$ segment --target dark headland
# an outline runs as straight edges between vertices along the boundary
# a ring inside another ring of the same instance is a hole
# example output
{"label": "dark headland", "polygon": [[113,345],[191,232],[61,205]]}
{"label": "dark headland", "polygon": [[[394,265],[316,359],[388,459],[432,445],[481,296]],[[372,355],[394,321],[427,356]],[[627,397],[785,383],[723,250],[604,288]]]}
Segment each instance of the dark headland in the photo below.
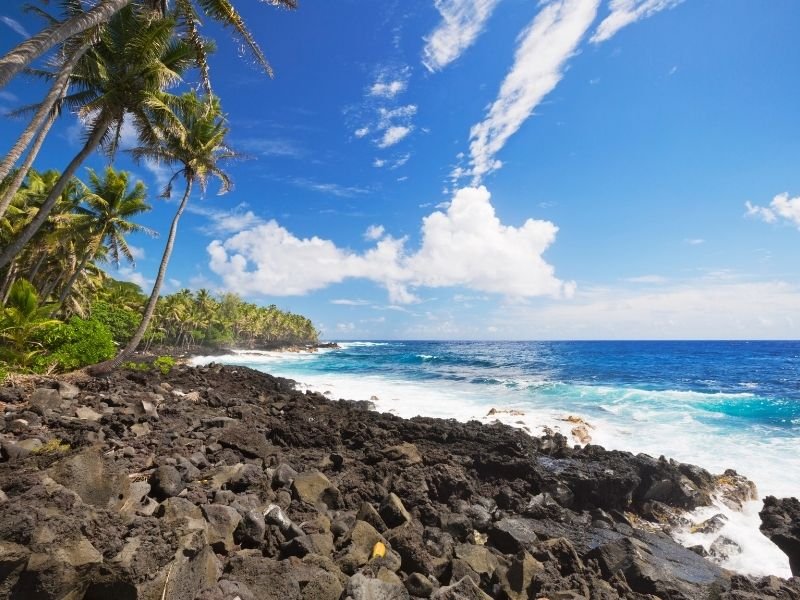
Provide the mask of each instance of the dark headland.
{"label": "dark headland", "polygon": [[[213,365],[202,367],[177,366],[168,374],[122,371],[103,378],[26,380],[0,389],[0,598],[56,600],[326,600],[536,598],[555,600],[800,599],[800,579],[752,578],[724,571],[699,553],[675,543],[667,532],[680,523],[682,512],[708,503],[713,492],[735,505],[752,498],[752,484],[732,471],[716,476],[694,466],[592,446],[574,447],[561,435],[536,438],[506,426],[421,418],[407,420],[373,411],[367,402],[331,401],[322,395],[295,391],[292,382],[244,368]],[[764,510],[764,529],[798,566],[800,507],[796,500],[769,499]]]}

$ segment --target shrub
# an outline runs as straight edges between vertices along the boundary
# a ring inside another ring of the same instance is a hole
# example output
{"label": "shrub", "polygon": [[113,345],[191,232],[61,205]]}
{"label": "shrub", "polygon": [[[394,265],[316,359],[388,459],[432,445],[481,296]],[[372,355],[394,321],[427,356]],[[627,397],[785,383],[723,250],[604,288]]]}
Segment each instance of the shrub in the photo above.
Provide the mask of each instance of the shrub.
{"label": "shrub", "polygon": [[172,357],[168,356],[158,356],[153,362],[153,367],[158,369],[163,375],[167,375],[172,369],[176,365],[175,361]]}
{"label": "shrub", "polygon": [[57,325],[45,336],[44,342],[50,353],[49,360],[55,363],[63,370],[73,370],[84,366],[98,363],[112,358],[116,352],[116,347],[110,331],[103,323],[93,319],[85,320],[78,317],[72,317],[69,322]]}
{"label": "shrub", "polygon": [[104,324],[110,331],[115,342],[122,344],[127,343],[133,335],[141,319],[141,314],[124,307],[116,306],[104,301],[99,301],[92,304],[91,314],[91,318]]}
{"label": "shrub", "polygon": [[122,365],[122,367],[129,370],[142,372],[149,371],[152,366],[145,362],[126,361]]}

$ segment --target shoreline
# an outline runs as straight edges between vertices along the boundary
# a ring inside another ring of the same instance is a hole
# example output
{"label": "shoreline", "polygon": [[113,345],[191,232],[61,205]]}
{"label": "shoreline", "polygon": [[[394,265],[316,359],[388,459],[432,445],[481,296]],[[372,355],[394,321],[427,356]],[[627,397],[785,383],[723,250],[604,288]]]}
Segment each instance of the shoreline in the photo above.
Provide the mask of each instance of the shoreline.
{"label": "shoreline", "polygon": [[[745,480],[728,473],[719,478],[693,466],[594,447],[572,447],[562,435],[533,437],[505,425],[422,418],[406,419],[369,410],[366,402],[331,401],[321,394],[297,392],[291,382],[242,367],[177,367],[169,375],[118,372],[107,379],[88,379],[36,394],[2,388],[6,418],[0,484],[5,496],[0,523],[4,551],[17,553],[7,590],[34,589],[42,598],[59,597],[48,592],[72,585],[96,594],[105,586],[136,591],[135,599],[178,585],[208,587],[206,598],[229,598],[223,588],[247,590],[254,599],[278,597],[262,589],[284,582],[288,598],[367,597],[365,589],[386,588],[404,597],[459,598],[458,592],[519,599],[529,592],[556,598],[555,591],[574,590],[571,597],[638,598],[649,592],[675,598],[704,598],[715,588],[722,598],[734,598],[733,590],[749,591],[754,597],[793,598],[800,592],[800,580],[752,579],[727,572],[673,541],[663,530],[685,511],[707,503],[712,493],[721,491],[735,504],[752,493]],[[65,548],[66,540],[41,537],[55,522],[81,522],[81,539],[68,541],[85,550],[78,561]],[[34,569],[43,551],[60,568]],[[69,513],[54,503],[57,497],[72,497]],[[306,596],[308,589],[318,590],[321,596]]]}

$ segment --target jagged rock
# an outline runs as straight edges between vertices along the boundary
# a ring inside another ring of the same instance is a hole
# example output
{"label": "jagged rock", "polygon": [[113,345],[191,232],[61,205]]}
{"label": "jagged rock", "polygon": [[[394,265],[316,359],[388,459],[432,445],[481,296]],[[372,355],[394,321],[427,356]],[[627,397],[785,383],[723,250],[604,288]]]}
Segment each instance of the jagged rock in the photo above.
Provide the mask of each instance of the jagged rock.
{"label": "jagged rock", "polygon": [[535,546],[539,539],[534,529],[534,524],[530,519],[511,518],[507,518],[494,523],[489,532],[489,539],[494,546],[504,553],[515,554],[523,550],[527,550]]}
{"label": "jagged rock", "polygon": [[5,440],[0,443],[0,453],[5,460],[13,462],[22,460],[43,446],[43,443],[37,438],[31,438],[17,443]]}
{"label": "jagged rock", "polygon": [[759,514],[761,521],[760,531],[771,540],[789,557],[790,567],[793,575],[800,576],[800,501],[796,498],[789,498],[779,499],[773,496],[768,496],[764,501],[763,507]]}
{"label": "jagged rock", "polygon": [[179,550],[166,582],[164,597],[176,600],[194,600],[201,591],[216,584],[221,571],[221,567],[213,551],[208,545],[195,554],[187,554]]}
{"label": "jagged rock", "polygon": [[714,481],[716,496],[725,505],[734,510],[741,511],[745,503],[758,499],[758,493],[755,483],[745,477],[740,475],[734,470],[725,470],[723,475],[717,477]]}
{"label": "jagged rock", "polygon": [[400,462],[401,465],[407,466],[422,463],[423,459],[416,446],[411,443],[405,442],[401,444],[385,448],[381,451],[388,460]]}
{"label": "jagged rock", "polygon": [[500,571],[499,583],[502,590],[510,600],[526,600],[529,596],[529,590],[535,576],[545,570],[544,565],[525,551],[521,551],[513,559],[508,569],[504,571]]}
{"label": "jagged rock", "polygon": [[294,576],[292,565],[287,561],[277,561],[259,556],[238,556],[231,557],[227,569],[229,578],[245,583],[252,592],[256,600],[301,600],[301,585]]}
{"label": "jagged rock", "polygon": [[169,465],[165,465],[157,468],[150,476],[149,482],[152,487],[152,492],[156,498],[162,500],[179,495],[185,486],[181,475],[175,467]]}
{"label": "jagged rock", "polygon": [[103,416],[89,407],[81,407],[77,407],[75,411],[77,418],[93,422],[99,421]]}
{"label": "jagged rock", "polygon": [[460,544],[455,547],[455,555],[460,559],[465,561],[473,571],[490,579],[497,569],[498,565],[497,559],[487,547],[468,544]]}
{"label": "jagged rock", "polygon": [[219,438],[219,442],[222,446],[232,448],[239,451],[246,456],[252,458],[261,458],[266,460],[273,451],[264,434],[260,432],[252,426],[242,423],[225,428]]}
{"label": "jagged rock", "polygon": [[242,518],[236,510],[228,506],[214,504],[202,506],[202,511],[205,518],[208,523],[207,530],[207,539],[209,544],[217,551],[230,551],[234,545],[234,539],[233,535]]}
{"label": "jagged rock", "polygon": [[75,385],[69,382],[65,381],[58,381],[58,390],[60,395],[62,399],[67,400],[71,400],[80,394],[81,390]]}
{"label": "jagged rock", "polygon": [[59,460],[49,471],[50,477],[61,485],[76,492],[85,503],[100,508],[107,508],[111,510],[118,510],[125,505],[129,494],[130,486],[129,478],[117,468],[113,461],[104,458],[98,448],[91,448]]}
{"label": "jagged rock", "polygon": [[434,600],[491,600],[491,597],[482,591],[470,577],[464,577],[452,585],[440,588],[430,597]]}
{"label": "jagged rock", "polygon": [[8,502],[8,498],[4,491],[1,488],[0,490],[0,505],[5,504],[3,503]]}
{"label": "jagged rock", "polygon": [[720,561],[725,561],[738,554],[741,554],[742,550],[741,546],[726,536],[720,536],[714,540],[709,548],[709,555]]}
{"label": "jagged rock", "polygon": [[256,600],[255,595],[244,583],[222,579],[215,585],[202,591],[194,600]]}
{"label": "jagged rock", "polygon": [[728,519],[722,514],[717,514],[691,527],[691,533],[697,533],[710,534],[718,531],[724,526]]}
{"label": "jagged rock", "polygon": [[0,591],[1,597],[9,597],[9,592],[16,582],[20,574],[27,562],[31,551],[27,547],[8,541],[0,540]]}
{"label": "jagged rock", "polygon": [[289,465],[285,463],[280,463],[275,469],[272,479],[272,488],[276,489],[284,487],[290,487],[294,479],[299,473]]}
{"label": "jagged rock", "polygon": [[421,531],[411,523],[407,523],[401,526],[391,530],[386,533],[387,538],[392,547],[401,557],[403,570],[407,572],[418,572],[428,575],[437,575],[440,570],[441,561],[435,561],[426,548]]}
{"label": "jagged rock", "polygon": [[376,579],[369,579],[361,573],[357,573],[350,578],[347,587],[347,595],[354,600],[407,600],[410,598],[407,589],[400,583],[389,583]]}
{"label": "jagged rock", "polygon": [[388,528],[386,524],[377,511],[369,502],[363,502],[356,516],[357,519],[368,523],[374,527],[377,531],[382,533],[386,531]]}
{"label": "jagged rock", "polygon": [[389,493],[384,499],[379,510],[379,514],[384,523],[390,528],[397,527],[412,521],[412,518],[397,495],[393,493]]}
{"label": "jagged rock", "polygon": [[320,571],[316,576],[306,583],[302,590],[302,600],[339,600],[345,590],[338,577],[332,573],[324,571]]}

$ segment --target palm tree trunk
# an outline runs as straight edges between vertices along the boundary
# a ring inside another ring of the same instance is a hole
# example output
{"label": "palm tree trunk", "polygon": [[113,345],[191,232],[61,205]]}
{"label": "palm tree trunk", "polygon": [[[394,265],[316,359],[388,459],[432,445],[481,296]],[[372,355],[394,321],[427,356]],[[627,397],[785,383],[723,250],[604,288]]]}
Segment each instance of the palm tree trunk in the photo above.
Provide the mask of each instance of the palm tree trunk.
{"label": "palm tree trunk", "polygon": [[69,295],[75,283],[91,258],[93,258],[96,253],[96,246],[92,246],[94,247],[86,252],[60,293],[57,305],[54,310],[53,314],[59,310]]}
{"label": "palm tree trunk", "polygon": [[89,372],[94,375],[108,373],[115,369],[134,352],[142,339],[155,311],[160,292],[166,273],[176,236],[179,220],[188,202],[194,178],[187,176],[186,190],[172,222],[164,251],[155,282],[141,321],[134,335],[123,350],[115,358],[90,368]]}
{"label": "palm tree trunk", "polygon": [[[81,46],[63,65],[56,79],[28,125],[9,152],[0,163],[0,180],[5,178],[19,159],[34,137],[37,131],[44,130],[44,135],[40,132],[38,140],[40,146],[55,117],[53,108],[58,100],[63,97],[68,87],[70,77],[77,63],[91,45],[87,43]],[[0,217],[2,217],[8,205],[4,197],[0,204]],[[9,188],[12,197],[16,190],[13,185]]]}
{"label": "palm tree trunk", "polygon": [[20,235],[0,253],[0,268],[5,267],[22,249],[46,221],[50,213],[70,180],[79,167],[101,142],[108,129],[108,119],[102,119],[95,127],[93,132],[79,153],[75,156],[61,175],[38,212],[36,216]]}
{"label": "palm tree trunk", "polygon": [[5,305],[6,300],[10,290],[10,288],[16,276],[17,268],[17,263],[15,262],[8,266],[2,285],[0,285],[0,304]]}
{"label": "palm tree trunk", "polygon": [[92,10],[74,16],[62,23],[49,27],[18,45],[0,59],[0,88],[4,87],[18,72],[27,67],[37,58],[64,41],[87,30],[92,27],[108,22],[114,14],[129,4],[133,0],[101,0]]}

